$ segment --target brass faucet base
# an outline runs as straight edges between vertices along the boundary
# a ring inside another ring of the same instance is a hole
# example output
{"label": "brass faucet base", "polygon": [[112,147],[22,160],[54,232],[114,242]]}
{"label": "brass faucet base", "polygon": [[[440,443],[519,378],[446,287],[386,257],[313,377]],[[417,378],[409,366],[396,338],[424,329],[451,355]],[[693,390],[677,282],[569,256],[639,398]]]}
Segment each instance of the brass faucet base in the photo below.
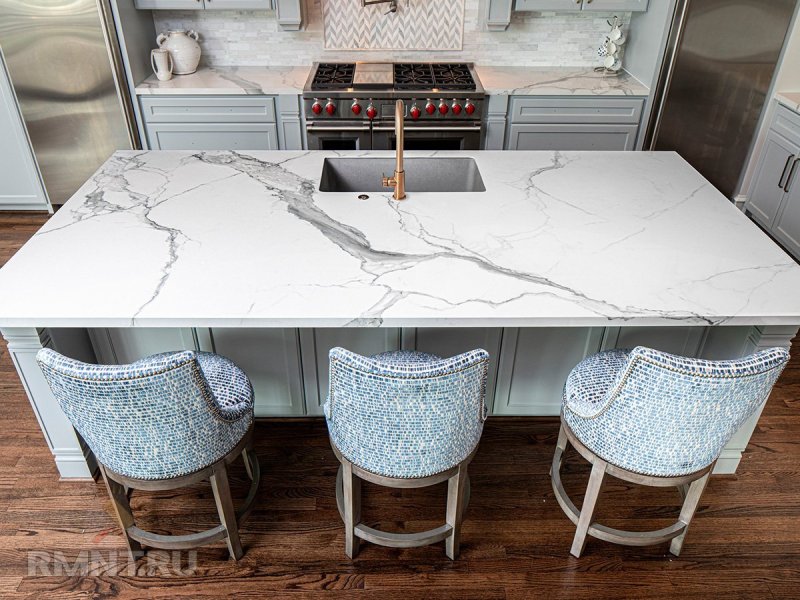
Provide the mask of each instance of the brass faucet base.
{"label": "brass faucet base", "polygon": [[406,198],[405,189],[405,177],[403,156],[404,138],[404,104],[402,100],[398,99],[395,104],[395,121],[396,143],[396,167],[392,178],[382,177],[382,185],[385,187],[394,187],[393,199],[400,201]]}

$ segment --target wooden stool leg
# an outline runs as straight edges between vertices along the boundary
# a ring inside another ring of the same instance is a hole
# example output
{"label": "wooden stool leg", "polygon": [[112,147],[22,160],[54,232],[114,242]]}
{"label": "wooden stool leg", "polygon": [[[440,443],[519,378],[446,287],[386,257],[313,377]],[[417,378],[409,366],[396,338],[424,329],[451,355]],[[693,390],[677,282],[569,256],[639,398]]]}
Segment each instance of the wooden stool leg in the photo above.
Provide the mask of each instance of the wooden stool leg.
{"label": "wooden stool leg", "polygon": [[[562,460],[568,444],[568,440],[566,431],[562,423],[560,427],[559,434],[557,442],[557,450],[555,451],[561,450],[562,456]],[[552,477],[553,472],[552,465],[548,474]]]}
{"label": "wooden stool leg", "polygon": [[254,476],[253,475],[251,463],[250,459],[252,451],[252,447],[247,447],[242,452],[242,457],[247,475],[252,482]]}
{"label": "wooden stool leg", "polygon": [[577,558],[581,555],[585,546],[588,529],[592,522],[597,500],[602,487],[606,466],[606,462],[599,459],[595,459],[582,506],[573,542],[570,553]]}
{"label": "wooden stool leg", "polygon": [[211,474],[210,479],[215,500],[221,524],[224,526],[227,534],[226,541],[230,554],[235,560],[239,560],[243,555],[243,550],[238,530],[238,526],[227,474],[227,470],[226,465],[222,464]]}
{"label": "wooden stool leg", "polygon": [[131,560],[135,560],[138,553],[142,553],[142,547],[139,542],[130,538],[127,531],[129,527],[134,526],[134,519],[129,501],[128,491],[126,487],[110,478],[107,474],[105,470],[102,466],[100,467],[106,488],[112,501],[112,506],[125,538]]}
{"label": "wooden stool leg", "polygon": [[360,539],[355,534],[355,526],[361,522],[361,480],[353,473],[352,464],[348,461],[342,461],[342,471],[344,503],[345,539],[345,550],[348,557],[352,559],[358,554],[360,545]]}
{"label": "wooden stool leg", "polygon": [[679,521],[685,523],[685,527],[682,533],[671,541],[670,548],[670,552],[677,557],[680,553],[689,527],[695,513],[701,497],[710,477],[710,471],[702,477],[691,483],[685,496],[680,515]]}
{"label": "wooden stool leg", "polygon": [[452,561],[459,555],[460,547],[460,538],[461,526],[465,505],[465,495],[468,464],[462,462],[459,466],[457,473],[448,479],[448,489],[446,521],[452,528],[451,534],[445,539],[446,554]]}

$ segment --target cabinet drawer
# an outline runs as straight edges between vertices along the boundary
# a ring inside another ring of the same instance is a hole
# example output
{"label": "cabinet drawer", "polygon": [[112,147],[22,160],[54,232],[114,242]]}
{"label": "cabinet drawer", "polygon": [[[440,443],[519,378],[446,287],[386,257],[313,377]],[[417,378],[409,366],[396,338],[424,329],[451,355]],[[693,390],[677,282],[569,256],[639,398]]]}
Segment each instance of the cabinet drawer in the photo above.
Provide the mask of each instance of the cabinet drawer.
{"label": "cabinet drawer", "polygon": [[149,148],[154,150],[278,150],[277,127],[274,123],[247,123],[231,124],[209,123],[147,123],[146,128]]}
{"label": "cabinet drawer", "polygon": [[642,111],[644,99],[638,98],[583,98],[543,97],[512,97],[509,116],[513,123],[639,123]]}
{"label": "cabinet drawer", "polygon": [[771,130],[778,133],[797,145],[800,145],[800,114],[799,114],[778,103],[776,110]]}
{"label": "cabinet drawer", "polygon": [[203,122],[214,123],[237,122],[276,122],[274,98],[261,96],[219,96],[175,97],[151,96],[140,98],[143,117],[147,123],[165,122],[176,123]]}
{"label": "cabinet drawer", "polygon": [[592,124],[515,124],[510,127],[508,145],[508,150],[545,150],[574,151],[593,150],[613,151],[634,150],[636,137],[638,126],[634,125]]}

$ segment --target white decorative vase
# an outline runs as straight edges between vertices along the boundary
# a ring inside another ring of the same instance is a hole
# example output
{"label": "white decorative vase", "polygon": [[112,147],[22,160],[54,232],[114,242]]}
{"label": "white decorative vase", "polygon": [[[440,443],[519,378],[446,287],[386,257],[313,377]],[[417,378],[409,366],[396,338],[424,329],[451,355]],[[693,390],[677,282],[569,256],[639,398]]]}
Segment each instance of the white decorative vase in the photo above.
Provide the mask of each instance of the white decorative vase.
{"label": "white decorative vase", "polygon": [[201,54],[201,49],[199,43],[199,35],[193,30],[172,30],[165,33],[158,34],[157,43],[160,48],[168,50],[173,62],[173,74],[179,75],[190,74],[195,72],[199,63]]}

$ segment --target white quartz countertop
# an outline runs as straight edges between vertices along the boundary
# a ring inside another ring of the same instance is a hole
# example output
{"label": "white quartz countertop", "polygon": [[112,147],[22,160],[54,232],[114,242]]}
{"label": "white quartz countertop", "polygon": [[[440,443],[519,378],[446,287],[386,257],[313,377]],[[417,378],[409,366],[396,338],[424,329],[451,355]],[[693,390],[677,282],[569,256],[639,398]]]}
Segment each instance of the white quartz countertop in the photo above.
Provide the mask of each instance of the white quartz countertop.
{"label": "white quartz countertop", "polygon": [[[201,152],[125,151],[115,153],[0,271],[0,326],[229,326],[233,327],[412,326],[550,326],[722,324],[800,324],[800,267],[676,153],[598,152],[409,152],[408,157],[474,156],[486,186],[485,193],[411,193],[399,204],[385,191],[362,201],[353,193],[319,193],[318,184],[324,157],[359,157],[359,153],[305,152]],[[413,180],[413,169],[407,161],[407,180]]]}
{"label": "white quartz countertop", "polygon": [[[585,67],[502,67],[477,65],[476,69],[480,80],[488,94],[531,95],[567,95],[586,96],[601,95],[648,96],[649,90],[627,72],[617,76],[604,75]],[[310,66],[290,67],[201,67],[196,73],[188,75],[175,75],[170,81],[159,82],[153,74],[135,88],[138,95],[167,95],[172,94],[195,95],[288,94],[301,94],[310,72]]]}
{"label": "white quartz countertop", "polygon": [[170,81],[161,82],[153,74],[136,87],[136,95],[259,95],[301,94],[310,71],[310,66],[297,67],[201,67],[195,73],[187,75],[174,75]]}
{"label": "white quartz countertop", "polygon": [[779,103],[784,105],[794,111],[800,113],[800,92],[779,92],[775,96]]}
{"label": "white quartz countertop", "polygon": [[482,83],[488,94],[527,95],[624,96],[648,96],[649,89],[628,73],[623,71],[619,75],[611,76],[596,72],[591,67],[502,67],[477,65],[476,70]]}

